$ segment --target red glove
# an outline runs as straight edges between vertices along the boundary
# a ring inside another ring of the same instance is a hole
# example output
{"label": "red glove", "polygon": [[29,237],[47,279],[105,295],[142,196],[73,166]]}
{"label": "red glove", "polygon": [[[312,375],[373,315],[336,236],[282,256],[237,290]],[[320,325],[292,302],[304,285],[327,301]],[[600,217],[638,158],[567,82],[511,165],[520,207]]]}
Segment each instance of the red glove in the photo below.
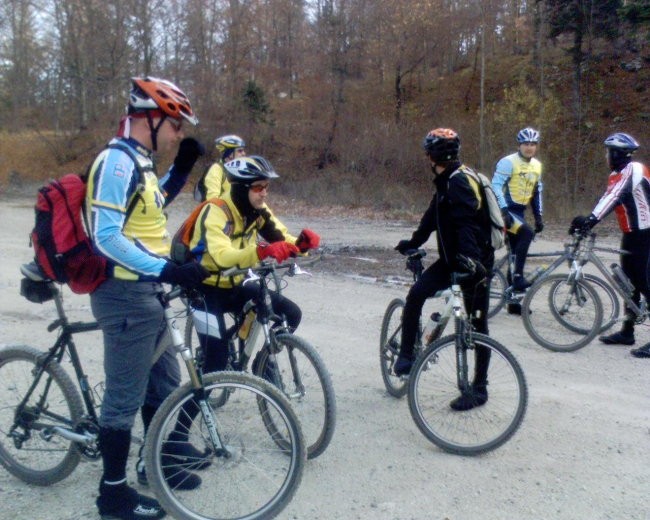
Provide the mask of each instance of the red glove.
{"label": "red glove", "polygon": [[299,249],[293,244],[283,241],[280,241],[265,245],[258,245],[257,250],[258,259],[262,260],[269,257],[276,259],[280,264],[291,256],[294,256],[299,253]]}
{"label": "red glove", "polygon": [[299,249],[301,253],[305,253],[310,249],[314,249],[318,247],[320,243],[320,236],[312,230],[305,228],[301,232],[296,241],[296,245]]}

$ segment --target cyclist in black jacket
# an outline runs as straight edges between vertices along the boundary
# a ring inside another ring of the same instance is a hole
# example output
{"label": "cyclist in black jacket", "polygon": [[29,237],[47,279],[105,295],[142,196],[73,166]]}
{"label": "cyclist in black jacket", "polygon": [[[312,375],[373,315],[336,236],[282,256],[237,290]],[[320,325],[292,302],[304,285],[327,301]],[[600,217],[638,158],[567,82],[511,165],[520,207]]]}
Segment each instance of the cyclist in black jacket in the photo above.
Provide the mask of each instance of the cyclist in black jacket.
{"label": "cyclist in black jacket", "polygon": [[[468,264],[472,265],[473,276],[462,283],[466,309],[476,331],[488,334],[487,314],[489,295],[486,273],[492,270],[494,259],[494,251],[491,245],[491,229],[487,214],[483,209],[480,188],[474,178],[466,173],[471,170],[459,160],[460,140],[458,135],[453,129],[439,128],[429,132],[422,144],[431,163],[436,191],[416,230],[410,240],[401,240],[395,249],[402,253],[420,247],[436,230],[439,259],[431,265],[409,291],[403,313],[402,341],[399,355],[393,368],[397,375],[409,374],[414,361],[414,346],[420,317],[425,300],[451,285],[451,273],[468,271]],[[473,386],[473,394],[461,396],[449,403],[452,409],[459,411],[467,410],[485,404],[488,398],[487,387],[487,375],[490,356],[490,350],[477,347],[476,352],[476,365]]]}

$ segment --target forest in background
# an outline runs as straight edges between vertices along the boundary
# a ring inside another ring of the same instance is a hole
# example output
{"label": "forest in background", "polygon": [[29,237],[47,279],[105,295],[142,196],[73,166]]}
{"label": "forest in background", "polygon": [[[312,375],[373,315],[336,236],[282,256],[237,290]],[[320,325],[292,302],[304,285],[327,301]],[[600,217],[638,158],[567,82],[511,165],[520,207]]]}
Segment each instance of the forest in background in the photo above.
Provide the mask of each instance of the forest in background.
{"label": "forest in background", "polygon": [[[188,94],[201,122],[193,133],[211,150],[215,136],[232,132],[246,139],[248,151],[269,157],[282,177],[277,187],[285,196],[303,199],[312,205],[331,204],[420,213],[431,195],[431,177],[420,144],[429,128],[453,126],[461,135],[463,161],[490,175],[498,158],[516,149],[515,134],[523,125],[541,130],[547,217],[557,220],[591,207],[607,182],[602,140],[613,131],[628,131],[642,143],[639,160],[650,161],[648,126],[650,119],[650,2],[646,0],[38,0],[3,0],[0,4],[0,187],[47,178],[69,171],[81,171],[116,129],[125,105],[131,76],[151,75],[172,80]],[[212,158],[206,156],[192,174],[197,177]]]}

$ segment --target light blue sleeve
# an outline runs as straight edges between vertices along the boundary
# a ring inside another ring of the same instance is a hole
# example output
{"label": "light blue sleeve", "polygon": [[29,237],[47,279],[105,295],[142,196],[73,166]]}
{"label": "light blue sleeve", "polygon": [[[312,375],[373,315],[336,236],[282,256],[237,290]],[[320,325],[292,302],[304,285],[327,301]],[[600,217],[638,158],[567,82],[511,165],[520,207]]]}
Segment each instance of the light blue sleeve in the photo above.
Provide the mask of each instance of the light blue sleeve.
{"label": "light blue sleeve", "polygon": [[504,195],[504,186],[506,186],[512,176],[513,166],[511,161],[508,157],[504,157],[497,163],[492,181],[492,185],[498,201],[500,208],[507,208],[508,205]]}
{"label": "light blue sleeve", "polygon": [[125,153],[118,150],[107,150],[94,175],[91,226],[95,245],[100,252],[115,263],[144,277],[156,279],[166,263],[165,259],[151,255],[126,238],[122,232],[125,221],[127,208],[131,195],[137,187],[139,180],[138,171],[130,157]]}

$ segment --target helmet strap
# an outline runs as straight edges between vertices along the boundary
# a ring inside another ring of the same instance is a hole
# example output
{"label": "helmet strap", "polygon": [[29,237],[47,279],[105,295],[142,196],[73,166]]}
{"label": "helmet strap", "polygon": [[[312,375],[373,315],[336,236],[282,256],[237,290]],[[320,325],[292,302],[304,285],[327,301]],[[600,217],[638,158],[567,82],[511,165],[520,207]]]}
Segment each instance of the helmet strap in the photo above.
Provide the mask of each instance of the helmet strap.
{"label": "helmet strap", "polygon": [[167,116],[163,114],[158,124],[154,128],[152,111],[147,111],[146,114],[150,132],[152,147],[152,151],[157,151],[157,137],[159,130],[164,123]]}

